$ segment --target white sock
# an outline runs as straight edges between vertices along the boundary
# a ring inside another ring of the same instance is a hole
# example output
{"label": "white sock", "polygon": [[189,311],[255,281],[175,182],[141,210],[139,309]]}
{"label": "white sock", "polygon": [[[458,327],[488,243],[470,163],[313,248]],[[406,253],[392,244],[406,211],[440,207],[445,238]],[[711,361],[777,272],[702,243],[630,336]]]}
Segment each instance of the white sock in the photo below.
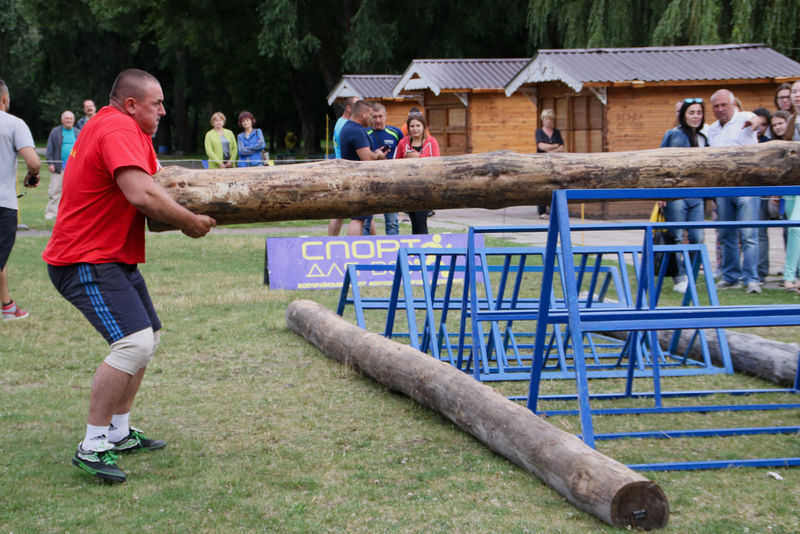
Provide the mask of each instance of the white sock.
{"label": "white sock", "polygon": [[87,430],[81,447],[85,450],[94,450],[99,445],[107,440],[107,435],[110,427],[105,426],[98,426],[87,424]]}
{"label": "white sock", "polygon": [[127,436],[129,432],[129,418],[130,412],[123,414],[115,414],[112,416],[111,425],[109,429],[108,440],[112,442],[118,442]]}

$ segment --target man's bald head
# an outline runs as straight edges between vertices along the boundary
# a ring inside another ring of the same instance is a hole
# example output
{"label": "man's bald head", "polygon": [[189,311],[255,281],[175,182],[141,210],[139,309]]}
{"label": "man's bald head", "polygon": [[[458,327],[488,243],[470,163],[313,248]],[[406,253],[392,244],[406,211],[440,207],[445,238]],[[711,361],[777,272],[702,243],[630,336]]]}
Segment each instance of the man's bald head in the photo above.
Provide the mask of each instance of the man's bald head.
{"label": "man's bald head", "polygon": [[720,125],[724,125],[731,120],[736,111],[734,107],[735,101],[735,96],[730,90],[724,89],[720,89],[712,94],[711,99],[712,110]]}
{"label": "man's bald head", "polygon": [[142,131],[151,136],[156,133],[160,119],[165,115],[163,91],[157,79],[148,73],[137,69],[129,69],[120,73],[115,81],[110,94],[110,106],[128,115],[134,119]]}
{"label": "man's bald head", "polygon": [[126,98],[141,98],[147,88],[151,84],[160,85],[157,79],[150,74],[142,70],[136,69],[128,69],[121,72],[117,77],[112,87],[109,99],[112,104],[123,105]]}
{"label": "man's bald head", "polygon": [[719,89],[713,93],[711,99],[716,100],[726,99],[733,105],[735,102],[735,96],[733,92],[727,89]]}
{"label": "man's bald head", "polygon": [[63,127],[70,129],[74,126],[75,121],[75,117],[72,111],[68,110],[62,112],[60,120]]}

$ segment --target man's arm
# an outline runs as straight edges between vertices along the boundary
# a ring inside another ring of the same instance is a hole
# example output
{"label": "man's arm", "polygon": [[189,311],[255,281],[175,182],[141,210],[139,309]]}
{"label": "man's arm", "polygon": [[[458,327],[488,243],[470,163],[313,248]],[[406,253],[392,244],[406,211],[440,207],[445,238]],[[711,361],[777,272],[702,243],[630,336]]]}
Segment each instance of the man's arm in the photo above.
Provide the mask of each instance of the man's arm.
{"label": "man's arm", "polygon": [[24,160],[30,174],[34,175],[39,173],[41,165],[41,161],[39,157],[36,153],[33,147],[24,147],[19,150],[19,154]]}
{"label": "man's arm", "polygon": [[379,149],[372,151],[369,146],[367,146],[356,150],[356,152],[359,157],[361,161],[378,160],[385,159],[386,155],[383,151]]}
{"label": "man's arm", "polygon": [[564,145],[558,144],[545,143],[541,142],[543,143],[538,143],[538,148],[545,152],[562,152],[564,149]]}
{"label": "man's arm", "polygon": [[[54,162],[60,160],[60,146],[56,147],[56,129],[52,129],[49,135],[46,148],[46,160]],[[48,167],[51,173],[55,172],[55,167],[54,163],[50,163]]]}
{"label": "man's arm", "polygon": [[24,179],[23,184],[26,187],[37,187],[39,183],[39,173],[41,165],[41,161],[39,157],[36,153],[33,147],[28,146],[20,148],[18,152],[25,162],[28,170],[28,172]]}
{"label": "man's arm", "polygon": [[134,207],[150,218],[158,220],[181,229],[187,236],[195,238],[205,236],[217,222],[211,217],[204,215],[197,215],[180,205],[159,186],[153,180],[151,176],[138,167],[125,167],[115,172],[116,181],[126,198]]}

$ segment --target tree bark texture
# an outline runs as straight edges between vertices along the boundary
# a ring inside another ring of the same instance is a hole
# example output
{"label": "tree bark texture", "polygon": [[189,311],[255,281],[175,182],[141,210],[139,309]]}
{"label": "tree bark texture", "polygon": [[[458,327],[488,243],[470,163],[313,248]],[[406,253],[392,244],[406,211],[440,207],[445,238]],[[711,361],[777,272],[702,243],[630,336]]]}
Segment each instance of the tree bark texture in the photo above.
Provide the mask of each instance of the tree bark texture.
{"label": "tree bark texture", "polygon": [[466,432],[477,438],[491,449],[543,480],[575,506],[592,514],[612,526],[623,528],[629,526],[648,529],[666,526],[669,514],[669,506],[665,494],[658,485],[620,463],[590,448],[578,438],[551,425],[524,407],[507,399],[492,388],[479,382],[448,364],[439,361],[410,347],[359,328],[317,303],[306,300],[295,300],[287,309],[288,327],[305,338],[329,356],[356,369],[390,389],[401,392],[423,405],[441,413]]}
{"label": "tree bark texture", "polygon": [[[775,141],[754,146],[714,148],[673,148],[631,152],[593,153],[523,154],[509,152],[497,152],[457,156],[364,162],[338,160],[285,166],[206,170],[166,167],[153,177],[178,202],[192,211],[214,217],[219,224],[245,223],[287,220],[342,218],[367,214],[428,209],[466,208],[500,208],[518,205],[547,205],[554,190],[567,189],[647,188],[776,185],[800,185],[800,143]],[[150,229],[156,231],[170,229],[164,225],[151,220]]]}
{"label": "tree bark texture", "polygon": [[[800,352],[800,345],[793,343],[784,343],[764,338],[754,334],[725,330],[734,370],[756,376],[782,386],[792,386],[795,380]],[[718,337],[715,329],[705,329],[712,362],[722,366]],[[684,354],[695,331],[683,330],[678,344],[677,353]],[[668,349],[674,331],[658,331],[659,342],[664,350]],[[697,341],[690,352],[690,356],[701,360],[701,350]],[[619,339],[626,339],[629,332],[609,332],[610,335]]]}

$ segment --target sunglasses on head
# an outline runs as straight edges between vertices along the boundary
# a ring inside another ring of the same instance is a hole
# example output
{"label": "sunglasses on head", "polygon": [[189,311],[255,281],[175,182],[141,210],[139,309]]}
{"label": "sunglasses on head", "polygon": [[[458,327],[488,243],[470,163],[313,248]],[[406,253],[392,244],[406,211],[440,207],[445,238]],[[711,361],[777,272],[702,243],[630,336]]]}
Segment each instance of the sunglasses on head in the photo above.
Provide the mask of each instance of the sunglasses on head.
{"label": "sunglasses on head", "polygon": [[686,103],[691,103],[689,104],[696,103],[703,103],[703,99],[701,98],[685,98],[684,101]]}

